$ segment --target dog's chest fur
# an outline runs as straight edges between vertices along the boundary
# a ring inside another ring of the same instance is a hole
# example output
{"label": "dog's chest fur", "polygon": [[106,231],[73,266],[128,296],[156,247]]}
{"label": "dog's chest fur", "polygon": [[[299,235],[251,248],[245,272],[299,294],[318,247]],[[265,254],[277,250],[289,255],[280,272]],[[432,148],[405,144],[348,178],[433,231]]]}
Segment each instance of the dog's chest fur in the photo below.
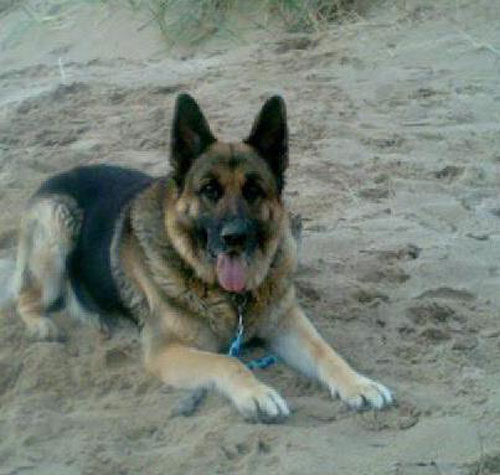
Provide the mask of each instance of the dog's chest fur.
{"label": "dog's chest fur", "polygon": [[[130,208],[123,215],[112,246],[112,265],[125,304],[142,324],[153,321],[164,329],[169,338],[192,339],[195,345],[219,350],[229,345],[237,332],[239,299],[215,285],[209,285],[201,281],[177,253],[165,230],[165,206],[167,178],[158,181],[136,198]],[[269,302],[276,302],[277,291],[285,282],[275,277],[267,279],[262,286],[246,298],[246,302],[240,306],[243,315],[246,341],[255,336],[261,320],[270,312]],[[274,275],[281,265],[283,251],[279,250],[276,264],[271,268]]]}

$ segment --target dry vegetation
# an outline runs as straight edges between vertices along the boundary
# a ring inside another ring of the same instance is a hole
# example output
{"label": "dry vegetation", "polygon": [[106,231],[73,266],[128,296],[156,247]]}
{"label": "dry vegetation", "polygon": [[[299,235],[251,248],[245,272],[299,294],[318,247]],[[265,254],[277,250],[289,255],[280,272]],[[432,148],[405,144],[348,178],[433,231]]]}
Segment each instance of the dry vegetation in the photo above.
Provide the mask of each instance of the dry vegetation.
{"label": "dry vegetation", "polygon": [[157,23],[165,37],[170,42],[182,40],[188,43],[196,43],[220,31],[232,34],[229,18],[236,14],[240,19],[245,18],[250,21],[264,26],[271,21],[280,23],[289,31],[308,31],[321,28],[329,22],[340,17],[354,8],[354,0],[261,0],[254,2],[240,0],[128,0],[133,8],[147,8]]}
{"label": "dry vegetation", "polygon": [[[245,0],[127,0],[128,7],[135,11],[145,13],[149,19],[147,23],[155,23],[169,46],[176,43],[189,44],[196,44],[214,35],[237,36],[238,25],[245,23],[266,28],[278,25],[287,31],[296,32],[316,31],[325,27],[328,23],[344,18],[357,10],[359,1],[355,0],[259,0],[250,2]],[[117,0],[0,0],[0,14],[20,4],[30,19],[37,23],[45,23],[56,27],[61,26],[74,7],[81,3],[108,4]]]}

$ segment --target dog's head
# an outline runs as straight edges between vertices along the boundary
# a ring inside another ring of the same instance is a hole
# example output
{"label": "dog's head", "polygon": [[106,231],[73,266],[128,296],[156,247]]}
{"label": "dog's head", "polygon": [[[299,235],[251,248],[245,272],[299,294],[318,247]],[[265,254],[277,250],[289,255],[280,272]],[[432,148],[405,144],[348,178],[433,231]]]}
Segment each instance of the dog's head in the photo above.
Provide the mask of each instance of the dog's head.
{"label": "dog's head", "polygon": [[285,105],[281,97],[273,96],[265,103],[257,117],[248,138],[238,143],[222,143],[214,137],[205,118],[198,105],[190,95],[182,94],[177,99],[171,137],[171,165],[173,169],[166,214],[166,228],[176,250],[190,265],[199,277],[208,283],[216,283],[229,292],[239,293],[257,288],[268,273],[282,235],[285,215],[282,199],[286,168],[288,164],[288,136]]}

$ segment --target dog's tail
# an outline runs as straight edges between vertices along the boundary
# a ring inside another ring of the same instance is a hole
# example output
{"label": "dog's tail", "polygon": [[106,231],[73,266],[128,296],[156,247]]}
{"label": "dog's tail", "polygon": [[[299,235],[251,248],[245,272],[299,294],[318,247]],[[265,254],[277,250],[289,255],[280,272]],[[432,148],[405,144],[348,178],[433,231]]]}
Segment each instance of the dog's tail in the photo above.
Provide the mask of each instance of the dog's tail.
{"label": "dog's tail", "polygon": [[23,278],[28,261],[28,256],[31,243],[29,239],[29,235],[25,233],[21,235],[16,249],[4,250],[0,259],[0,313],[10,309],[14,304],[20,292]]}
{"label": "dog's tail", "polygon": [[16,263],[14,257],[5,257],[0,259],[0,312],[7,310],[14,304],[17,292],[16,277],[15,279],[16,269]]}

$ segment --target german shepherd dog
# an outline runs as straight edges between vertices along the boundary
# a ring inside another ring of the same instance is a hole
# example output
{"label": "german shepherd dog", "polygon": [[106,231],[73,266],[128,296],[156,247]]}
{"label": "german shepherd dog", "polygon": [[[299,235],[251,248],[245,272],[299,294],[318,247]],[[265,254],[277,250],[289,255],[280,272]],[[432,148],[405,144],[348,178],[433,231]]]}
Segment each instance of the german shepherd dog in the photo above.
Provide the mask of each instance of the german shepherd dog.
{"label": "german shepherd dog", "polygon": [[34,336],[43,339],[57,339],[58,330],[49,316],[54,309],[65,307],[71,313],[97,320],[102,314],[126,313],[142,327],[145,367],[164,382],[178,388],[214,388],[228,398],[245,418],[270,421],[289,415],[287,403],[278,392],[260,381],[239,359],[222,353],[234,338],[241,315],[244,340],[258,339],[283,361],[306,375],[323,383],[333,396],[340,398],[353,408],[381,408],[392,403],[392,393],[384,386],[356,372],[320,336],[297,303],[293,279],[297,263],[297,244],[282,197],[288,160],[288,135],[285,105],[281,97],[275,95],[265,102],[247,139],[237,143],[222,143],[215,138],[199,106],[191,96],[181,93],[176,102],[171,139],[171,172],[164,177],[154,178],[135,170],[103,165],[81,167],[56,175],[45,182],[32,198],[23,219],[18,249],[15,281],[18,313]]}

